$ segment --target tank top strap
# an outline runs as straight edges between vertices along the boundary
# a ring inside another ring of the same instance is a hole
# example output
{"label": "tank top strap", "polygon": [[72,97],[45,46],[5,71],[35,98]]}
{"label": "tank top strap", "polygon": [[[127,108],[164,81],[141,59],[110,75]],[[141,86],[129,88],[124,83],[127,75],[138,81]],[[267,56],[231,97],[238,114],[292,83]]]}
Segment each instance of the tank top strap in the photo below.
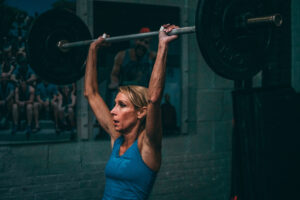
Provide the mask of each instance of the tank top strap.
{"label": "tank top strap", "polygon": [[117,138],[114,143],[112,151],[112,154],[114,154],[118,155],[120,147],[122,143],[124,138],[122,137],[124,136],[121,136]]}
{"label": "tank top strap", "polygon": [[132,146],[132,152],[130,152],[135,154],[135,156],[133,156],[133,158],[138,160],[139,162],[141,160],[141,156],[140,152],[138,148],[138,139],[136,139]]}

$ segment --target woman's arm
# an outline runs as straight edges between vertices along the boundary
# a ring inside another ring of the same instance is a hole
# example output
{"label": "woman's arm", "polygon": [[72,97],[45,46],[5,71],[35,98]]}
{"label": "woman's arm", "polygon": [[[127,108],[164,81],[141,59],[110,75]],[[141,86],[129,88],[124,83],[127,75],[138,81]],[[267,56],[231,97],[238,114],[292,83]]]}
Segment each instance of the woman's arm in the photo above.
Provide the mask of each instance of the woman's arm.
{"label": "woman's arm", "polygon": [[88,101],[98,121],[101,126],[111,137],[111,144],[113,145],[114,141],[121,135],[119,133],[115,131],[115,129],[113,125],[112,117],[108,108],[106,104],[100,95],[98,91],[97,68],[97,56],[98,50],[100,46],[103,46],[104,41],[103,37],[99,37],[97,40],[90,45],[89,51],[87,59],[86,69],[85,76],[85,81],[84,94]]}
{"label": "woman's arm", "polygon": [[150,80],[148,92],[149,103],[148,105],[146,123],[146,135],[151,145],[156,148],[160,148],[161,144],[162,133],[161,126],[161,116],[160,105],[162,97],[164,87],[165,83],[166,65],[168,46],[169,42],[170,42],[178,37],[177,35],[169,36],[166,34],[173,29],[178,27],[174,25],[164,25],[164,29],[161,28],[159,35],[159,44],[156,59]]}
{"label": "woman's arm", "polygon": [[174,25],[164,25],[161,29],[159,33],[159,44],[156,59],[151,76],[149,84],[148,95],[148,103],[146,121],[146,133],[143,139],[143,147],[142,156],[146,164],[151,168],[155,170],[158,170],[160,166],[161,152],[162,133],[161,116],[161,110],[160,105],[162,97],[164,87],[165,83],[166,65],[168,46],[169,42],[170,42],[178,37],[177,35],[169,36],[166,34],[173,29],[178,27]]}

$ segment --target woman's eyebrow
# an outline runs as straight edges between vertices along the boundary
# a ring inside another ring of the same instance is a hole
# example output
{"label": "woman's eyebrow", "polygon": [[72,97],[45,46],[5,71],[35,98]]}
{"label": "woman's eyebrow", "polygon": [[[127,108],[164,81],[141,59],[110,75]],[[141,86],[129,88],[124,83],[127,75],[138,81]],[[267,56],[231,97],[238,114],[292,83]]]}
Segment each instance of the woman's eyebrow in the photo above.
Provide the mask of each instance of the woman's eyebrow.
{"label": "woman's eyebrow", "polygon": [[128,103],[124,100],[118,100],[117,103],[124,103],[122,104]]}

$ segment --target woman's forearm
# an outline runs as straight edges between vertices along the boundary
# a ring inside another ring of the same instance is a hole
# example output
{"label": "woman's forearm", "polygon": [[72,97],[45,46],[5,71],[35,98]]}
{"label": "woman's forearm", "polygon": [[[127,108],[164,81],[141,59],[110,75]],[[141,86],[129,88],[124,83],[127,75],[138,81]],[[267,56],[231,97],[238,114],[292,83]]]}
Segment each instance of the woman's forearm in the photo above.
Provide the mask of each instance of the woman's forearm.
{"label": "woman's forearm", "polygon": [[166,64],[168,48],[168,45],[164,43],[159,43],[156,60],[154,65],[152,73],[149,84],[149,100],[153,103],[160,103],[162,96],[163,91],[165,82],[166,70]]}
{"label": "woman's forearm", "polygon": [[147,107],[146,128],[146,138],[145,142],[149,144],[155,150],[153,151],[161,152],[162,131],[161,124],[161,113],[160,104],[165,84],[166,69],[166,65],[168,49],[168,44],[179,36],[174,35],[170,36],[166,34],[178,26],[166,24],[168,25],[164,25],[160,28],[159,35],[159,42],[157,54],[156,59],[151,76],[149,84],[148,94],[149,102]]}
{"label": "woman's forearm", "polygon": [[96,47],[91,46],[89,50],[89,52],[87,60],[85,78],[85,88],[84,95],[87,97],[98,92],[97,75],[97,52],[98,52]]}

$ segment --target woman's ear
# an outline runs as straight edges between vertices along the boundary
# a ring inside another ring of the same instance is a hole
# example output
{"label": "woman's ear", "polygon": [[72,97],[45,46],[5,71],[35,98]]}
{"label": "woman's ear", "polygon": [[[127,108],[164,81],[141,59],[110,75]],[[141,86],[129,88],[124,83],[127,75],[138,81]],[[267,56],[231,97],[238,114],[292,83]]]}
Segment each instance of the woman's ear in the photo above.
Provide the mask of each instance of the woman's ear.
{"label": "woman's ear", "polygon": [[137,113],[137,115],[138,119],[142,119],[146,116],[147,112],[147,107],[145,106],[141,108],[140,108]]}

